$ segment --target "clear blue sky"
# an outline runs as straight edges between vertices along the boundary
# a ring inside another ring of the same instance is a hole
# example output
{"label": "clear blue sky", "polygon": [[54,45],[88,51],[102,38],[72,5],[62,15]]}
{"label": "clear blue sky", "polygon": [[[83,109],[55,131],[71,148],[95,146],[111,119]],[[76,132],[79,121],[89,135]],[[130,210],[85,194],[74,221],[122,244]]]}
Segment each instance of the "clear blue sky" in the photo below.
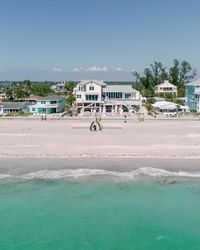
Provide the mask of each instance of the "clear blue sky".
{"label": "clear blue sky", "polygon": [[140,72],[156,59],[169,66],[174,58],[189,61],[193,67],[200,71],[200,31],[200,0],[194,0],[80,0],[0,0],[0,80],[20,80],[24,79],[39,80],[62,80],[66,79],[76,80],[93,78],[107,80],[133,80],[130,70],[134,69]]}

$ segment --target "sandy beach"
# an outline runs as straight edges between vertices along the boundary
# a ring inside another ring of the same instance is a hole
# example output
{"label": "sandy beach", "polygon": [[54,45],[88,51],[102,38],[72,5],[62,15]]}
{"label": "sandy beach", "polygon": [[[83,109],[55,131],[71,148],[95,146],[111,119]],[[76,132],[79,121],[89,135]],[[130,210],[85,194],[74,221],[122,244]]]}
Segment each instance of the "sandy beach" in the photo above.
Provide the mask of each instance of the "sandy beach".
{"label": "sandy beach", "polygon": [[46,169],[86,168],[103,169],[121,171],[125,171],[142,167],[151,167],[178,170],[200,170],[199,160],[200,158],[200,122],[197,120],[147,120],[141,123],[131,118],[126,123],[121,119],[106,119],[102,121],[103,127],[103,131],[91,132],[89,128],[92,118],[79,119],[53,120],[41,121],[38,119],[0,119],[0,173],[24,173]]}

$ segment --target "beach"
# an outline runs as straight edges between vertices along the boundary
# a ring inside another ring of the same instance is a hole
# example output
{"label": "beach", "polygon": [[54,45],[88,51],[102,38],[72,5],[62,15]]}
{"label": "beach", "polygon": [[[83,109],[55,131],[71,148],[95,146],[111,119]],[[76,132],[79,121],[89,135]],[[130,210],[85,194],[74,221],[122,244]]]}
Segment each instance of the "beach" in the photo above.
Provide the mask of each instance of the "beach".
{"label": "beach", "polygon": [[83,249],[87,250],[98,249],[146,249],[150,250],[159,249],[194,250],[199,249],[200,244],[199,239],[200,226],[199,217],[200,199],[199,195],[200,187],[199,155],[200,151],[199,141],[200,129],[198,120],[158,119],[149,119],[142,123],[131,117],[124,123],[123,119],[102,119],[103,131],[90,131],[89,128],[92,118],[66,119],[50,119],[43,121],[36,119],[0,119],[0,213],[1,217],[0,230],[0,249],[4,250],[13,249],[21,250],[32,249],[44,250],[55,249]]}
{"label": "beach", "polygon": [[143,167],[149,167],[166,169],[175,171],[180,170],[194,171],[199,170],[200,148],[200,128],[198,120],[183,120],[179,119],[157,120],[147,120],[144,122],[139,122],[134,118],[129,118],[126,123],[121,119],[102,119],[103,131],[90,131],[89,128],[92,118],[82,118],[77,119],[49,119],[45,122],[38,119],[0,119],[0,173],[3,174],[9,173],[20,174],[47,169],[51,170],[66,169],[78,169],[82,168],[101,169],[119,171],[128,171]]}

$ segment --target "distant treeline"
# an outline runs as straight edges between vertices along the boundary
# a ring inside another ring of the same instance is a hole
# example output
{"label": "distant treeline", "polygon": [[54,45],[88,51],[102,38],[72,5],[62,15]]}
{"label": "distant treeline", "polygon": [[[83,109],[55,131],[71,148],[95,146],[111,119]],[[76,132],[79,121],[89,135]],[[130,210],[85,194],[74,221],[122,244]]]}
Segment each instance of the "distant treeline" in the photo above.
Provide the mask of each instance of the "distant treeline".
{"label": "distant treeline", "polygon": [[136,71],[132,72],[135,79],[133,86],[135,89],[139,90],[142,95],[147,97],[151,97],[155,96],[154,87],[159,84],[163,83],[165,80],[169,80],[172,84],[176,85],[178,89],[178,96],[181,97],[185,96],[185,84],[191,81],[195,78],[196,74],[196,70],[192,69],[191,64],[186,61],[180,61],[176,59],[175,59],[172,66],[168,68],[161,63],[156,61],[153,63],[147,68],[145,68],[143,74],[141,74]]}

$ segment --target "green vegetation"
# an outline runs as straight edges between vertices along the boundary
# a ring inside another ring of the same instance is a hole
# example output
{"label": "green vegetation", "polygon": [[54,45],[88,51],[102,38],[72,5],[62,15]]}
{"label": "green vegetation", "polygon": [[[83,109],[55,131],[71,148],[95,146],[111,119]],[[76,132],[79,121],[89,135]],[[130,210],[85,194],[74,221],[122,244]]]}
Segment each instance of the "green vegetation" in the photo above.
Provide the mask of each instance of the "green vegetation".
{"label": "green vegetation", "polygon": [[73,93],[74,88],[76,85],[76,83],[72,82],[67,82],[65,86],[66,86],[67,93],[66,91],[67,98],[66,101],[67,101],[67,105],[70,107],[71,107],[75,100],[75,96],[74,98]]}
{"label": "green vegetation", "polygon": [[142,95],[147,97],[151,97],[155,96],[154,89],[155,86],[164,82],[164,80],[168,80],[173,84],[177,86],[178,90],[178,96],[181,97],[185,96],[185,83],[192,81],[196,75],[196,71],[192,69],[191,65],[186,61],[181,62],[176,59],[175,59],[172,66],[168,69],[160,62],[155,61],[153,64],[151,64],[149,68],[145,68],[142,76],[136,71],[132,72],[133,76],[136,78],[136,82],[133,84],[133,88],[137,89]]}
{"label": "green vegetation", "polygon": [[32,83],[28,80],[27,80],[17,83],[13,83],[13,84],[6,87],[5,86],[5,91],[7,98],[6,102],[7,101],[12,101],[12,102],[19,99],[23,99],[28,97],[31,95],[47,96],[48,95],[54,93],[51,89],[51,84],[46,82],[42,83]]}
{"label": "green vegetation", "polygon": [[153,111],[153,107],[151,103],[146,103],[145,106],[148,112],[148,114],[151,114]]}

